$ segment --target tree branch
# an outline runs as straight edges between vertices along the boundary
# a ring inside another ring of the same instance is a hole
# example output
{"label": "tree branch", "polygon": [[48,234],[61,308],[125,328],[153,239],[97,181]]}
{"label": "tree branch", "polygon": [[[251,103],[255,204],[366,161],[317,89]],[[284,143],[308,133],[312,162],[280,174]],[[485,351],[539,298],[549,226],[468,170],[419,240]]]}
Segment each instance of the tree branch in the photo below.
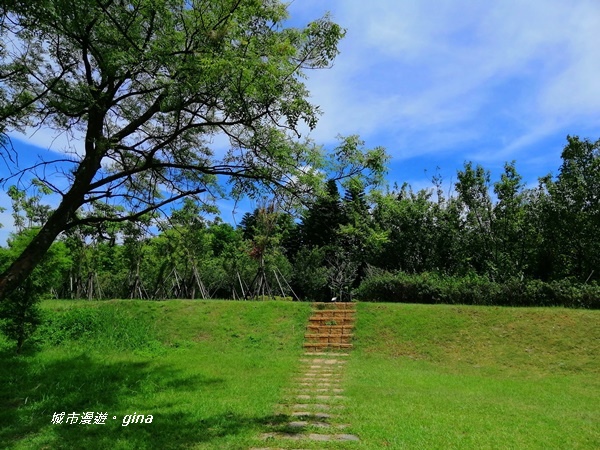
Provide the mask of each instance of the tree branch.
{"label": "tree branch", "polygon": [[154,204],[142,210],[130,215],[118,217],[92,216],[72,221],[65,227],[65,231],[82,225],[86,225],[98,223],[109,222],[116,223],[128,221],[134,221],[146,214],[188,196],[196,195],[207,191],[203,188],[186,191],[163,201],[157,204]]}

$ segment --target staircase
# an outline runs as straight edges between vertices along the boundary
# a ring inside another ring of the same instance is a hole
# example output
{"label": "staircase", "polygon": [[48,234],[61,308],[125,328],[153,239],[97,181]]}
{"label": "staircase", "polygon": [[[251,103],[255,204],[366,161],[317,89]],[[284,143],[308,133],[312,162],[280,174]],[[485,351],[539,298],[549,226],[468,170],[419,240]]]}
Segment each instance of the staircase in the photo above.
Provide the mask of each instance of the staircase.
{"label": "staircase", "polygon": [[307,351],[320,352],[351,349],[356,310],[354,304],[350,303],[313,303],[313,313],[309,320],[306,333],[304,346]]}
{"label": "staircase", "polygon": [[360,441],[360,437],[352,433],[352,426],[344,421],[344,410],[347,401],[342,383],[342,376],[350,353],[344,350],[352,349],[352,340],[356,311],[353,303],[313,303],[313,310],[305,335],[305,356],[301,359],[302,369],[284,403],[278,406],[286,418],[286,423],[270,425],[271,430],[260,435],[261,447],[252,447],[251,450],[277,450],[307,448],[316,449],[334,448],[356,449],[355,443]]}

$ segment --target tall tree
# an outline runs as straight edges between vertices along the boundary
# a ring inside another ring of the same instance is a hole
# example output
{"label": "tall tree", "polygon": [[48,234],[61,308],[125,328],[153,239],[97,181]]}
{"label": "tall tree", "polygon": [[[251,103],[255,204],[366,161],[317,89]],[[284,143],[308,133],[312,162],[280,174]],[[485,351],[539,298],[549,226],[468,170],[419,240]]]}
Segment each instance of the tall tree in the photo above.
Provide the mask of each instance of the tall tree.
{"label": "tall tree", "polygon": [[307,247],[319,247],[331,245],[335,243],[337,239],[337,235],[340,225],[344,222],[340,196],[336,181],[332,179],[327,181],[326,192],[315,200],[306,211],[300,225],[300,234],[303,245]]}
{"label": "tall tree", "polygon": [[549,195],[545,207],[546,236],[545,243],[550,250],[545,257],[550,258],[554,277],[572,276],[584,281],[597,275],[600,259],[600,245],[599,241],[600,229],[600,140],[595,142],[567,136],[568,142],[561,155],[563,161],[558,176],[555,180],[548,176],[541,180]]}
{"label": "tall tree", "polygon": [[[61,163],[72,165],[70,170],[61,169],[66,179],[63,187],[38,174],[40,181],[62,199],[32,242],[0,278],[0,299],[28,276],[60,233],[79,225],[110,221],[134,220],[155,209],[186,196],[217,191],[217,176],[229,177],[234,192],[239,194],[280,188],[298,192],[320,179],[319,168],[323,163],[321,148],[290,140],[302,120],[312,128],[316,124],[318,109],[307,101],[308,92],[301,80],[304,70],[328,67],[337,53],[337,44],[345,32],[326,16],[311,23],[305,29],[285,28],[286,5],[275,0],[83,0],[75,2],[64,0],[0,0],[0,38],[11,43],[0,47],[0,131],[9,132],[30,126],[50,127],[83,140],[83,151],[66,156]],[[336,158],[351,168],[365,164],[375,167],[382,161],[380,152],[365,157],[350,146]],[[78,213],[83,207],[97,201],[128,206],[118,217]],[[216,134],[229,138],[228,151],[217,153],[210,146]],[[19,174],[50,165],[54,162],[42,162],[34,167],[13,169]]]}
{"label": "tall tree", "polygon": [[493,219],[492,230],[494,237],[494,248],[492,256],[501,278],[508,278],[524,274],[524,268],[527,242],[525,219],[525,195],[523,191],[522,177],[517,172],[514,161],[505,164],[500,180],[494,183],[494,192],[499,199],[493,208]]}
{"label": "tall tree", "polygon": [[495,267],[489,267],[490,260],[489,255],[493,252],[494,244],[492,231],[493,215],[492,202],[489,193],[490,173],[478,164],[474,169],[472,162],[466,162],[463,171],[458,171],[457,176],[458,180],[455,185],[458,196],[457,200],[462,208],[462,214],[464,221],[464,227],[462,231],[464,242],[462,246],[464,253],[464,258],[468,260],[468,264],[479,273],[495,272]]}

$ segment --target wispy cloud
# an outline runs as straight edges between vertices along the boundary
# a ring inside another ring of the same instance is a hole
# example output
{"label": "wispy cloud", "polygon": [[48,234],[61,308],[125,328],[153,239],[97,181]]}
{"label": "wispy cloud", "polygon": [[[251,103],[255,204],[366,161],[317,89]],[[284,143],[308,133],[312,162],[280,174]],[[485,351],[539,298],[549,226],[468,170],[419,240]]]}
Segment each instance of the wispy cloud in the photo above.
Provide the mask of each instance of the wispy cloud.
{"label": "wispy cloud", "polygon": [[369,3],[345,0],[327,2],[305,1],[292,3],[291,12],[302,18],[307,18],[310,10],[316,18],[326,9],[331,10],[334,19],[349,30],[341,46],[341,53],[332,69],[311,75],[308,83],[315,101],[325,112],[313,136],[317,141],[331,142],[337,133],[347,134],[357,132],[374,145],[384,140],[395,158],[407,158],[419,154],[435,154],[453,149],[464,152],[464,145],[479,146],[483,142],[497,147],[499,158],[509,158],[540,139],[582,123],[589,127],[600,124],[600,48],[597,44],[597,31],[600,27],[600,5],[596,1],[578,0],[569,3],[559,0],[485,2],[425,0],[414,1],[376,0]]}

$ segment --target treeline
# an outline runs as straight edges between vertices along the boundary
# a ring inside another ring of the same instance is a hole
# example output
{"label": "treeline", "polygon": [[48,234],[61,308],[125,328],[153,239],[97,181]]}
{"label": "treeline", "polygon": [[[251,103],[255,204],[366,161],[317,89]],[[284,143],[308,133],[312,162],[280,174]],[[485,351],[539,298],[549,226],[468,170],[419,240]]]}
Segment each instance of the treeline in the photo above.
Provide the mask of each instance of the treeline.
{"label": "treeline", "polygon": [[[526,187],[514,163],[507,163],[499,179],[493,181],[483,167],[466,162],[449,194],[440,177],[434,177],[431,189],[414,192],[408,184],[385,191],[369,190],[355,181],[342,186],[331,180],[326,193],[313,201],[298,220],[267,201],[245,216],[237,228],[218,219],[205,221],[203,206],[188,198],[168,219],[146,216],[138,223],[109,223],[72,229],[56,243],[37,274],[39,284],[56,298],[140,298],[145,299],[290,297],[304,300],[351,299],[353,295],[366,300],[533,305],[600,306],[598,281],[600,264],[600,143],[569,137],[557,176],[543,176],[535,187]],[[12,188],[13,214],[19,231],[0,254],[2,267],[20,250],[37,225],[43,223],[49,211],[41,202],[43,192],[28,196]]]}

